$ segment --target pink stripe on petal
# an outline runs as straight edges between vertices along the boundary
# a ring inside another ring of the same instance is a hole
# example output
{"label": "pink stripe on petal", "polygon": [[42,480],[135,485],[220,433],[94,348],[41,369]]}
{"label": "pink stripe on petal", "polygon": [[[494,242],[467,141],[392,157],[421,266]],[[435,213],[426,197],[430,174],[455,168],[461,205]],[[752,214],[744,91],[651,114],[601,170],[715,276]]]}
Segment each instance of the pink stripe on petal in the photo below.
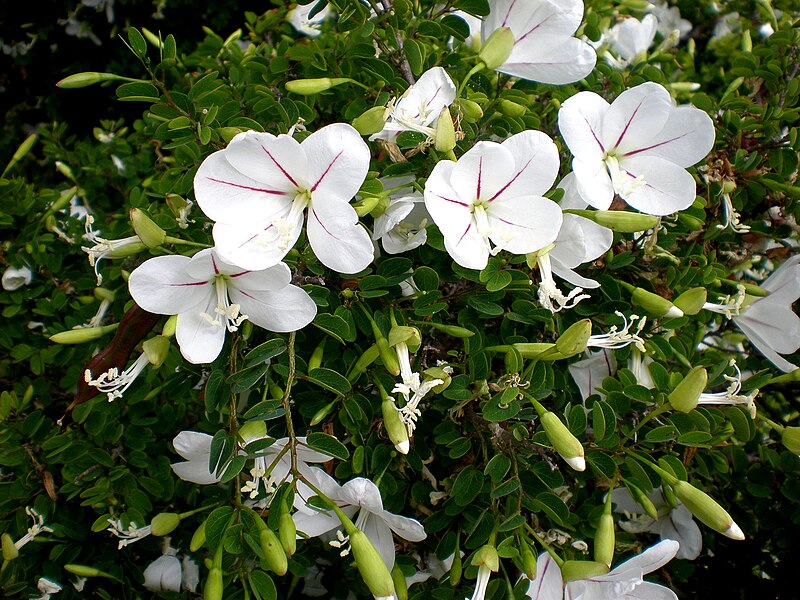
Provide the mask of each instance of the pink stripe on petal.
{"label": "pink stripe on petal", "polygon": [[645,151],[651,150],[678,140],[684,137],[691,132],[687,132],[678,136],[650,146],[634,150],[627,153],[622,156],[632,156]]}
{"label": "pink stripe on petal", "polygon": [[466,207],[469,206],[467,203],[462,202],[462,201],[444,197],[440,195],[433,192],[428,191],[428,193],[442,200],[462,206]]}
{"label": "pink stripe on petal", "polygon": [[642,105],[644,100],[642,100],[637,106],[634,110],[627,122],[625,126],[618,139],[614,145],[615,148],[618,147],[627,133],[628,129]]}
{"label": "pink stripe on petal", "polygon": [[283,191],[266,189],[243,185],[210,177],[207,177],[208,180],[217,183],[234,187],[272,195],[286,195],[286,192]]}
{"label": "pink stripe on petal", "polygon": [[467,227],[463,234],[461,236],[456,244],[456,246],[461,243],[461,242],[470,230],[472,226],[472,223],[469,223]]}
{"label": "pink stripe on petal", "polygon": [[526,170],[531,163],[533,159],[529,159],[527,163],[514,175],[510,181],[506,184],[493,196],[487,201],[490,203],[497,199],[507,188],[511,186],[516,179]]}
{"label": "pink stripe on petal", "polygon": [[344,151],[342,150],[335,156],[331,162],[317,181],[311,188],[311,192],[314,192],[322,181],[326,176],[335,163],[342,155]]}
{"label": "pink stripe on petal", "polygon": [[327,234],[331,237],[337,240],[338,240],[342,241],[336,236],[331,233],[325,226],[319,218],[316,212],[312,206],[311,211],[311,212],[315,219]]}
{"label": "pink stripe on petal", "polygon": [[261,146],[264,151],[267,155],[279,169],[283,174],[294,186],[299,187],[295,180],[291,176],[280,164],[264,146]]}

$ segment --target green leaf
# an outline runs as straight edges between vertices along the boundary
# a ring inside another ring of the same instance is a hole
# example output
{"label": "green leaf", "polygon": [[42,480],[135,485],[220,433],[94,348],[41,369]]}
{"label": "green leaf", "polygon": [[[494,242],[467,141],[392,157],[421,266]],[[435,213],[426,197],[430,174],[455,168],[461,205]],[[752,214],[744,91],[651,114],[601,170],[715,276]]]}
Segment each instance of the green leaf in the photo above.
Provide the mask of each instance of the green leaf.
{"label": "green leaf", "polygon": [[209,515],[205,525],[206,538],[206,542],[211,552],[214,551],[221,541],[233,513],[233,508],[229,506],[222,506],[212,511]]}
{"label": "green leaf", "polygon": [[487,0],[459,0],[453,4],[457,8],[472,15],[480,17],[488,16],[490,12],[489,4]]}
{"label": "green leaf", "polygon": [[248,578],[249,582],[254,595],[258,600],[277,600],[278,597],[276,587],[271,577],[263,571],[259,570],[249,571]]}
{"label": "green leaf", "polygon": [[239,474],[245,465],[247,458],[244,456],[235,456],[230,462],[224,471],[220,478],[220,483],[224,483],[232,479]]}
{"label": "green leaf", "polygon": [[239,393],[251,389],[260,381],[264,378],[269,368],[269,364],[265,363],[259,363],[243,369],[231,374],[226,381],[230,385],[232,393]]}
{"label": "green leaf", "polygon": [[162,58],[164,60],[171,60],[176,58],[177,54],[176,41],[173,35],[169,34],[163,41]]}
{"label": "green leaf", "polygon": [[265,362],[281,354],[286,351],[286,342],[281,338],[274,338],[263,343],[251,350],[245,357],[245,364],[248,366],[258,363]]}
{"label": "green leaf", "polygon": [[310,381],[330,391],[343,396],[350,392],[351,388],[350,383],[346,377],[335,371],[327,368],[318,368],[311,371],[306,378]]}
{"label": "green leaf", "polygon": [[438,290],[439,284],[439,276],[435,270],[426,266],[419,266],[414,272],[413,278],[416,285],[421,291],[431,291]]}
{"label": "green leaf", "polygon": [[487,464],[484,470],[484,474],[490,477],[493,483],[496,483],[502,479],[507,473],[511,466],[511,460],[502,454],[496,454]]}
{"label": "green leaf", "polygon": [[159,100],[160,95],[157,88],[153,84],[146,82],[131,82],[120,85],[115,92],[119,100],[124,101],[138,101],[155,102]]}
{"label": "green leaf", "polygon": [[412,72],[415,76],[419,76],[422,72],[425,60],[425,48],[422,44],[411,38],[405,39],[404,46],[405,54]]}
{"label": "green leaf", "polygon": [[341,317],[337,315],[328,313],[319,313],[313,322],[313,325],[333,337],[338,341],[343,344],[350,338],[351,332],[348,323]]}
{"label": "green leaf", "polygon": [[229,388],[225,381],[225,372],[219,369],[215,369],[210,374],[206,382],[204,397],[206,411],[210,413],[215,411],[218,407],[226,402],[230,393]]}
{"label": "green leaf", "polygon": [[520,487],[520,483],[518,479],[512,479],[501,484],[491,491],[491,497],[497,499],[495,498],[500,498],[511,493],[515,491]]}
{"label": "green leaf", "polygon": [[550,492],[542,492],[532,499],[534,505],[541,509],[557,524],[562,526],[569,520],[569,510],[565,503],[557,496]]}
{"label": "green leaf", "polygon": [[466,506],[475,500],[480,493],[483,485],[484,476],[480,471],[476,470],[473,466],[469,465],[459,473],[454,483],[451,491],[451,495],[459,506]]}
{"label": "green leaf", "polygon": [[308,434],[306,441],[308,447],[338,459],[346,461],[349,456],[349,452],[345,446],[334,437],[324,433],[318,432]]}
{"label": "green leaf", "polygon": [[138,57],[145,58],[147,51],[147,44],[141,32],[134,27],[129,27],[127,34],[129,44]]}
{"label": "green leaf", "polygon": [[656,442],[664,442],[672,440],[676,438],[678,434],[677,429],[671,425],[666,425],[654,428],[646,433],[645,438],[647,441]]}

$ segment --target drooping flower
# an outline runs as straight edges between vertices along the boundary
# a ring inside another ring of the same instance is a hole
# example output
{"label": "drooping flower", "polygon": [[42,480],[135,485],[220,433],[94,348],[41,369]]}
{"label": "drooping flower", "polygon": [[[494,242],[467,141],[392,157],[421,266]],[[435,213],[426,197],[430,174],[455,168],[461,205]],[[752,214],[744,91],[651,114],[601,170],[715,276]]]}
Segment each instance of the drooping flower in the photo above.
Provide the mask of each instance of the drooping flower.
{"label": "drooping flower", "polygon": [[291,272],[285,264],[281,263],[259,271],[247,271],[227,263],[220,258],[215,249],[205,249],[191,258],[177,255],[151,258],[132,272],[129,279],[129,290],[136,303],[145,310],[156,314],[171,315],[177,314],[176,339],[185,358],[194,364],[212,362],[219,354],[223,346],[226,330],[235,332],[245,318],[270,331],[283,332],[296,331],[311,322],[316,314],[316,306],[305,291],[291,284]]}
{"label": "drooping flower", "polygon": [[41,533],[52,532],[52,529],[44,524],[44,519],[40,513],[33,508],[25,506],[25,513],[32,519],[32,524],[24,535],[18,540],[14,542],[14,546],[17,551],[19,550]]}
{"label": "drooping flower", "polygon": [[799,368],[780,355],[796,353],[800,346],[800,317],[793,311],[792,306],[800,297],[800,255],[795,255],[782,264],[759,286],[769,294],[754,299],[745,295],[743,285],[739,290],[738,295],[733,298],[729,297],[720,303],[707,303],[703,305],[704,309],[722,314],[733,321],[744,333],[752,344],[771,362],[779,369],[787,373]]}
{"label": "drooping flower", "polygon": [[309,37],[318,37],[322,33],[321,29],[322,25],[326,19],[334,14],[327,3],[318,13],[309,19],[310,13],[318,3],[316,0],[312,0],[304,4],[300,3],[287,14],[288,21],[297,31]]}
{"label": "drooping flower", "polygon": [[627,17],[612,27],[604,37],[615,57],[606,57],[615,68],[624,68],[631,64],[638,56],[643,54],[648,50],[654,39],[657,31],[657,18],[652,14],[647,14],[641,21],[633,17]]}
{"label": "drooping flower", "polygon": [[100,261],[105,258],[121,258],[143,251],[147,247],[138,235],[131,236],[124,238],[111,240],[100,237],[99,233],[93,229],[94,217],[86,215],[84,239],[93,244],[93,247],[82,247],[81,249],[88,254],[89,263],[94,269],[98,286],[102,284],[103,277],[99,272]]}
{"label": "drooping flower", "polygon": [[547,553],[540,554],[537,563],[537,577],[530,582],[527,595],[532,600],[607,600],[621,598],[633,600],[677,600],[677,596],[671,589],[643,580],[645,575],[658,569],[675,557],[680,544],[673,540],[663,540],[640,554],[622,563],[608,573],[565,583],[560,570],[554,559]]}
{"label": "drooping flower", "polygon": [[605,378],[611,376],[616,370],[617,366],[616,359],[613,352],[607,349],[602,349],[596,352],[587,352],[587,357],[568,366],[569,372],[579,389],[582,399],[585,400],[593,394],[599,393],[597,389],[602,383]]}
{"label": "drooping flower", "polygon": [[623,319],[623,325],[620,331],[616,325],[611,327],[608,333],[604,334],[591,335],[587,343],[587,348],[595,348],[620,349],[632,344],[642,353],[646,352],[644,345],[644,340],[640,335],[646,323],[647,318],[632,314],[629,321],[621,312],[615,310],[615,314]]}
{"label": "drooping flower", "polygon": [[631,533],[653,532],[659,535],[662,540],[669,539],[677,541],[680,546],[675,558],[693,560],[698,557],[702,548],[702,535],[699,527],[692,518],[692,513],[676,498],[678,505],[674,507],[669,504],[661,488],[655,488],[647,496],[653,504],[658,514],[658,519],[654,519],[646,514],[642,507],[636,502],[628,490],[623,487],[613,489],[612,496],[615,512],[624,514],[625,518],[619,520],[618,524],[622,529]]}
{"label": "drooping flower", "polygon": [[539,131],[529,130],[512,136],[500,144],[488,141],[478,142],[456,162],[444,160],[436,164],[425,185],[425,205],[444,237],[445,248],[457,263],[467,268],[482,269],[487,265],[489,255],[504,250],[518,254],[526,254],[541,249],[555,240],[563,220],[558,205],[542,196],[554,182],[558,169],[558,155],[555,145],[547,135]]}
{"label": "drooping flower", "polygon": [[13,291],[18,289],[31,283],[33,274],[30,268],[23,266],[19,268],[13,267],[9,267],[2,273],[2,286],[5,291]]}
{"label": "drooping flower", "polygon": [[578,181],[578,191],[584,200],[597,209],[608,209],[616,193],[631,206],[644,213],[661,216],[685,209],[693,203],[696,192],[695,179],[685,170],[706,156],[714,144],[715,135],[713,123],[705,112],[690,106],[676,106],[668,91],[659,84],[648,82],[625,91],[611,104],[593,92],[580,92],[564,102],[559,112],[559,129],[574,157],[572,167]]}
{"label": "drooping flower", "polygon": [[415,191],[410,184],[414,179],[407,177],[383,179],[384,193],[388,192],[382,212],[377,208],[371,212],[375,217],[372,239],[381,241],[384,250],[390,254],[399,254],[421,246],[427,241],[427,233],[426,228],[430,221],[430,216],[425,208],[423,195]]}
{"label": "drooping flower", "polygon": [[126,546],[145,538],[152,534],[152,526],[148,525],[140,527],[133,521],[129,521],[127,528],[121,519],[107,518],[108,525],[107,530],[119,539],[118,548],[120,550]]}
{"label": "drooping flower", "polygon": [[[321,489],[330,499],[340,506],[345,514],[351,518],[358,513],[354,521],[357,528],[364,532],[375,547],[389,570],[393,567],[395,559],[395,551],[392,532],[411,542],[419,542],[427,537],[422,525],[417,520],[390,513],[384,509],[379,489],[370,479],[356,478],[340,486],[328,484]],[[341,523],[333,511],[318,511],[309,508],[292,514],[297,530],[311,537],[315,537],[340,528]],[[336,545],[344,546],[347,540],[343,538]]]}
{"label": "drooping flower", "polygon": [[348,124],[336,123],[324,127],[298,143],[292,136],[246,131],[235,136],[226,148],[212,154],[203,161],[194,179],[196,199],[203,212],[216,222],[213,233],[218,252],[224,259],[245,269],[260,270],[277,264],[288,252],[300,236],[304,212],[308,209],[306,234],[316,256],[326,266],[341,273],[355,273],[364,269],[373,259],[373,246],[368,232],[358,224],[358,216],[348,201],[355,196],[367,174],[370,158],[369,148],[355,129]]}
{"label": "drooping flower", "polygon": [[584,5],[583,0],[490,0],[490,14],[484,18],[481,33],[484,44],[494,31],[502,27],[510,29],[514,36],[514,45],[510,55],[496,70],[523,79],[558,85],[576,82],[587,76],[594,68],[596,61],[595,51],[590,45],[574,36],[583,19]]}
{"label": "drooping flower", "polygon": [[422,74],[415,84],[411,85],[400,98],[394,100],[387,106],[385,127],[379,132],[370,136],[370,140],[381,140],[394,141],[402,131],[415,131],[426,135],[429,140],[434,140],[436,123],[443,109],[449,106],[455,100],[456,88],[451,79],[444,69],[440,67],[433,67]]}
{"label": "drooping flower", "polygon": [[146,566],[144,573],[144,587],[148,590],[154,592],[164,591],[173,592],[179,592],[181,587],[182,577],[182,568],[180,560],[175,555],[164,554]]}

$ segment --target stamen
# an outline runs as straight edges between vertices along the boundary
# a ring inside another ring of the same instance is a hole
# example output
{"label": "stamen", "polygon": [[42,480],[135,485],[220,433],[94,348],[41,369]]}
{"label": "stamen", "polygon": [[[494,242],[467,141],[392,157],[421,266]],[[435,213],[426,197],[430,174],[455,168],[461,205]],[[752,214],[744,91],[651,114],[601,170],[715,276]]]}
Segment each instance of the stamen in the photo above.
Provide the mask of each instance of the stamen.
{"label": "stamen", "polygon": [[620,168],[618,160],[615,155],[607,155],[604,160],[609,172],[614,190],[617,194],[623,198],[627,198],[637,190],[647,184],[642,175],[634,177],[628,172]]}
{"label": "stamen", "polygon": [[[642,331],[646,322],[646,317],[639,317],[638,315],[632,314],[629,322],[621,312],[615,310],[615,314],[623,319],[624,323],[622,330],[618,331],[616,326],[612,326],[607,334],[595,335],[591,335],[587,343],[587,347],[614,349],[622,348],[632,344],[641,352],[645,353],[644,339],[639,335]],[[634,333],[631,330],[635,324],[636,320],[640,320]]]}
{"label": "stamen", "polygon": [[31,507],[26,507],[25,510],[26,514],[32,519],[32,525],[28,528],[27,533],[14,543],[15,548],[19,550],[38,535],[44,532],[52,532],[53,530],[49,527],[44,525],[44,520],[40,513]]}
{"label": "stamen", "polygon": [[719,303],[712,303],[706,302],[701,308],[723,315],[728,319],[739,315],[743,304],[745,300],[745,287],[742,285],[737,285],[737,294],[733,297],[728,295],[721,299]]}
{"label": "stamen", "polygon": [[127,529],[125,529],[120,519],[112,519],[110,518],[106,520],[109,524],[107,530],[120,539],[118,550],[128,545],[138,541],[151,534],[151,526],[149,525],[140,528],[133,522],[130,523]]}
{"label": "stamen", "polygon": [[337,549],[341,549],[340,554],[341,557],[346,557],[350,552],[349,536],[344,535],[340,529],[336,531],[337,540],[333,540],[329,541],[329,545]]}
{"label": "stamen", "polygon": [[117,398],[122,398],[124,394],[147,365],[149,361],[146,353],[143,352],[130,367],[121,373],[115,366],[111,368],[94,379],[90,370],[86,369],[84,375],[84,380],[90,387],[95,387],[101,392],[107,394],[108,400],[110,402]]}
{"label": "stamen", "polygon": [[708,393],[701,393],[698,404],[736,405],[739,404],[745,405],[754,420],[756,417],[757,409],[754,401],[760,390],[756,389],[749,394],[740,394],[742,386],[742,376],[741,371],[736,363],[735,359],[731,359],[728,365],[734,368],[736,372],[734,376],[724,375],[724,379],[729,382],[729,386],[724,392]]}
{"label": "stamen", "polygon": [[742,224],[740,220],[740,216],[733,206],[732,201],[729,194],[722,193],[721,195],[723,203],[722,203],[724,223],[715,225],[715,228],[720,229],[730,228],[733,232],[743,234],[749,232],[751,228],[750,226]]}
{"label": "stamen", "polygon": [[583,288],[577,287],[571,291],[565,296],[562,291],[558,288],[553,276],[548,252],[537,256],[537,264],[540,272],[541,278],[537,293],[540,304],[549,310],[553,313],[559,312],[563,309],[569,309],[574,307],[582,300],[591,297],[587,294],[583,294]]}

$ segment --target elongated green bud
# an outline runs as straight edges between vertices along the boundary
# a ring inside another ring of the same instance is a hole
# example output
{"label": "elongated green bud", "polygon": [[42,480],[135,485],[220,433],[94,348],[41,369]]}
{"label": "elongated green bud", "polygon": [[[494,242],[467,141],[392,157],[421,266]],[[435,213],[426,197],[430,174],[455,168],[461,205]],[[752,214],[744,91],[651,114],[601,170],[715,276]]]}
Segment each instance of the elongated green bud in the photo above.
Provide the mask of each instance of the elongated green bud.
{"label": "elongated green bud", "polygon": [[239,428],[239,435],[243,440],[248,441],[261,438],[265,436],[267,430],[265,421],[261,420],[251,421],[246,423]]}
{"label": "elongated green bud", "polygon": [[[655,506],[648,496],[638,487],[626,482],[625,486],[628,490],[633,498],[644,510],[646,514],[656,521],[659,517],[658,512]],[[662,489],[667,489],[666,487]]]}
{"label": "elongated green bud", "polygon": [[313,416],[310,422],[310,426],[314,426],[319,423],[327,417],[331,412],[334,408],[338,402],[338,400],[335,400],[319,409]]}
{"label": "elongated green bud", "polygon": [[96,340],[111,332],[115,331],[119,327],[119,322],[105,326],[97,327],[91,327],[75,329],[60,332],[49,337],[50,341],[60,344],[78,344]]}
{"label": "elongated green bud", "polygon": [[437,120],[436,125],[434,139],[434,146],[437,151],[442,152],[450,152],[456,147],[456,141],[455,126],[448,106],[444,106]]}
{"label": "elongated green bud", "polygon": [[469,338],[474,336],[475,332],[459,326],[449,325],[433,322],[425,322],[424,326],[429,326],[450,336],[463,339],[464,338]]}
{"label": "elongated green bud", "polygon": [[308,362],[308,371],[309,373],[315,369],[319,368],[321,365],[324,353],[325,341],[325,337],[315,348]]}
{"label": "elongated green bud", "polygon": [[556,451],[572,468],[578,471],[584,471],[586,466],[584,455],[584,449],[581,443],[555,414],[549,411],[545,411],[544,413],[540,413],[540,419],[545,432]]}
{"label": "elongated green bud", "polygon": [[452,564],[450,570],[450,582],[453,587],[457,587],[460,582],[463,570],[462,559],[460,555],[460,551],[458,547],[456,547],[454,556]]}
{"label": "elongated green bud", "polygon": [[280,544],[287,555],[292,556],[296,551],[296,540],[297,536],[296,527],[292,518],[291,515],[286,508],[282,508],[279,517],[279,522],[278,529]]}
{"label": "elongated green bud", "polygon": [[371,135],[379,132],[383,129],[386,119],[385,120],[386,108],[383,106],[377,106],[369,109],[353,120],[350,124],[362,135]]}
{"label": "elongated green bud", "polygon": [[559,336],[555,343],[555,349],[561,354],[564,359],[582,353],[586,348],[592,329],[591,319],[584,319],[573,324]]}
{"label": "elongated green bud", "polygon": [[392,569],[391,574],[397,600],[408,600],[408,591],[404,574],[397,564],[395,564]]}
{"label": "elongated green bud", "polygon": [[673,303],[676,307],[683,311],[684,315],[695,315],[699,313],[707,299],[707,290],[703,287],[696,287],[685,291],[676,298]]}
{"label": "elongated green bud", "polygon": [[10,561],[16,559],[19,555],[19,551],[16,547],[13,538],[7,533],[3,533],[0,537],[0,544],[2,547],[2,556],[5,561]]}
{"label": "elongated green bud", "polygon": [[35,133],[28,136],[20,145],[14,153],[11,159],[3,171],[2,176],[4,177],[8,171],[12,169],[19,161],[27,155],[34,145],[38,138],[38,134]]}
{"label": "elongated green bud", "polygon": [[143,210],[136,208],[132,208],[129,214],[132,227],[143,243],[149,248],[154,248],[163,244],[166,238],[166,232],[151,219]]}
{"label": "elongated green bud", "polygon": [[65,564],[64,569],[68,572],[83,577],[95,577],[114,578],[111,574],[96,568],[85,565],[73,564]]}
{"label": "elongated green bud", "polygon": [[[565,358],[558,353],[551,352],[555,349],[555,344],[551,343],[537,342],[530,342],[528,343],[514,343],[513,346],[524,358],[530,359],[538,357],[546,352],[548,353],[546,360],[554,360],[558,358]],[[506,352],[509,346],[488,347],[487,350],[501,351]]]}
{"label": "elongated green bud", "polygon": [[599,521],[594,540],[594,560],[610,567],[613,560],[615,545],[615,540],[614,519],[611,513],[612,504],[611,501],[611,494],[609,493],[606,498],[604,509]]}
{"label": "elongated green bud", "polygon": [[352,382],[357,380],[358,378],[366,369],[370,365],[379,357],[379,350],[377,344],[373,344],[360,356],[352,366],[348,375],[348,380]]}
{"label": "elongated green bud", "polygon": [[526,107],[524,106],[506,99],[500,99],[498,103],[498,108],[500,112],[508,116],[519,118],[525,115],[527,111]]}
{"label": "elongated green bud", "polygon": [[391,600],[394,596],[395,588],[392,576],[383,560],[367,536],[361,530],[354,527],[347,531],[353,556],[360,574],[365,583],[375,598]]}
{"label": "elongated green bud", "polygon": [[687,413],[695,408],[701,395],[707,384],[708,375],[705,367],[696,367],[691,370],[677,386],[669,396],[669,402],[673,409],[683,413]]}
{"label": "elongated green bud", "polygon": [[460,109],[465,121],[472,123],[479,121],[483,116],[484,112],[480,105],[474,101],[462,98],[457,101],[457,105]]}
{"label": "elongated green bud", "polygon": [[586,218],[600,225],[621,233],[633,233],[653,228],[658,225],[660,218],[655,216],[623,211],[582,210],[580,209],[569,209],[564,212],[566,212]]}
{"label": "elongated green bud", "polygon": [[180,517],[177,513],[166,512],[157,514],[150,522],[151,529],[151,533],[156,536],[162,536],[167,535],[176,529],[180,522]]}
{"label": "elongated green bud", "polygon": [[255,522],[263,524],[258,526],[259,530],[259,540],[261,548],[265,556],[265,561],[270,570],[281,576],[287,572],[288,568],[288,562],[286,553],[275,533],[264,524],[262,519],[258,517]]}
{"label": "elongated green bud", "polygon": [[127,257],[135,255],[147,249],[147,246],[141,242],[132,242],[120,246],[107,253],[104,258],[115,259],[127,258]]}
{"label": "elongated green bud", "polygon": [[670,488],[671,483],[668,481],[670,485],[662,486],[662,491],[665,500],[672,511],[679,506],[679,502],[674,493],[671,487]]}
{"label": "elongated green bud", "polygon": [[403,422],[392,398],[388,395],[383,398],[382,405],[382,412],[384,424],[384,428],[390,440],[394,445],[397,451],[405,455],[410,450],[410,445],[407,427]]}
{"label": "elongated green bud", "polygon": [[561,565],[561,573],[564,581],[566,582],[584,579],[608,573],[609,567],[604,563],[592,561],[568,560]]}
{"label": "elongated green bud", "polygon": [[196,552],[205,544],[206,540],[206,519],[201,524],[195,531],[190,541],[189,548],[191,552]]}
{"label": "elongated green bud", "polygon": [[800,427],[785,427],[781,435],[781,442],[791,453],[800,454]]}
{"label": "elongated green bud", "polygon": [[142,81],[125,77],[110,73],[96,72],[81,72],[66,77],[56,83],[56,86],[65,89],[81,88],[108,81]]}
{"label": "elongated green bud", "polygon": [[634,304],[643,308],[653,316],[674,318],[683,316],[683,312],[671,302],[661,296],[638,287],[622,282],[622,285],[632,293],[631,299]]}
{"label": "elongated green bud", "polygon": [[672,487],[675,494],[691,513],[702,522],[711,528],[734,540],[744,540],[745,536],[741,529],[733,520],[729,513],[710,496],[687,482],[678,480]]}
{"label": "elongated green bud", "polygon": [[536,558],[529,544],[524,540],[520,540],[520,548],[523,571],[526,577],[531,580],[535,579],[537,574],[537,563]]}
{"label": "elongated green bud", "polygon": [[515,43],[514,35],[510,29],[506,27],[500,27],[494,31],[486,41],[479,54],[480,60],[485,64],[488,69],[495,69],[504,64],[510,55]]}
{"label": "elongated green bud", "polygon": [[212,566],[208,573],[203,592],[203,596],[204,600],[222,600],[223,596],[224,588],[222,571],[220,567]]}
{"label": "elongated green bud", "polygon": [[330,89],[336,86],[353,81],[351,78],[318,78],[314,79],[299,79],[286,82],[285,86],[288,91],[296,94],[305,96],[317,94]]}

